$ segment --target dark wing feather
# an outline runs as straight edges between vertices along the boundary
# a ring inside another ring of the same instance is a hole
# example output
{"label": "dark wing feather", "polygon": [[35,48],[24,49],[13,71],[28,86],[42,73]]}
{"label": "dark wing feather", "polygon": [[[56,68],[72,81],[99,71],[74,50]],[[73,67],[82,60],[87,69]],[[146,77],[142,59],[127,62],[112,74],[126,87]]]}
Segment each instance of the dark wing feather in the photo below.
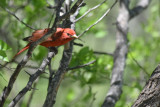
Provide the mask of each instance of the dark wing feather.
{"label": "dark wing feather", "polygon": [[32,36],[27,37],[23,38],[23,41],[29,41],[29,38]]}

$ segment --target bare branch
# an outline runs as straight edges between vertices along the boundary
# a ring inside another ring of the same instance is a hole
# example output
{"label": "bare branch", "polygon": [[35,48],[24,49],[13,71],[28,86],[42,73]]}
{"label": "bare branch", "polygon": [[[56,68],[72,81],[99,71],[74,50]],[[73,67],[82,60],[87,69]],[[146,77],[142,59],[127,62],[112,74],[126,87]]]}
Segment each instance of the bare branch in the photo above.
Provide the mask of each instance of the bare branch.
{"label": "bare branch", "polygon": [[59,21],[63,21],[62,20],[67,18],[71,15],[74,14],[81,4],[82,4],[83,0],[78,0],[71,9],[70,11],[59,17]]}
{"label": "bare branch", "polygon": [[27,53],[24,57],[22,61],[18,64],[14,72],[11,76],[7,87],[5,87],[0,98],[0,106],[4,106],[3,105],[6,99],[10,93],[14,83],[15,83],[15,79],[16,80],[18,75],[21,70],[25,65],[28,61],[31,56],[32,52],[37,45],[39,45],[39,44],[50,36],[50,34],[55,32],[57,26],[57,22],[58,23],[60,22],[58,21],[60,9],[59,9],[61,6],[63,2],[59,2],[57,8],[56,16],[54,24],[53,23],[52,27],[45,35],[35,42],[31,43],[30,47]]}
{"label": "bare branch", "polygon": [[83,47],[83,44],[79,43],[75,43],[75,42],[72,44],[78,46]]}
{"label": "bare branch", "polygon": [[62,58],[60,63],[60,67],[59,67],[57,72],[55,73],[54,77],[50,77],[49,80],[48,92],[46,98],[45,102],[43,106],[44,107],[52,107],[55,103],[55,101],[58,89],[61,82],[63,78],[65,73],[66,73],[66,70],[69,64],[71,56],[73,55],[69,53],[73,52],[72,51],[73,47],[73,45],[70,45],[70,49],[66,50],[64,50]]}
{"label": "bare branch", "polygon": [[[28,99],[27,106],[28,107],[30,107],[31,102],[33,98],[33,96],[35,92],[35,90],[32,90],[32,91]],[[37,79],[34,83],[33,86],[33,88],[36,88],[38,82],[40,77],[38,78]]]}
{"label": "bare branch", "polygon": [[50,25],[54,16],[55,12],[54,11],[49,22],[48,27],[49,29],[50,27]]}
{"label": "bare branch", "polygon": [[105,55],[114,56],[112,53],[102,52],[95,51],[92,53],[97,54],[104,54]]}
{"label": "bare branch", "polygon": [[130,19],[131,19],[138,15],[148,7],[151,1],[152,0],[140,0],[136,7],[134,7],[134,8],[130,10]]}
{"label": "bare branch", "polygon": [[116,48],[114,54],[114,64],[112,72],[111,85],[104,102],[102,106],[103,107],[114,107],[116,103],[119,99],[122,92],[122,88],[123,74],[125,68],[127,56],[128,54],[128,42],[127,38],[128,28],[128,21],[134,16],[129,16],[131,15],[129,9],[129,0],[120,0],[120,5],[119,14],[117,20],[117,29]]}
{"label": "bare branch", "polygon": [[14,83],[17,78],[18,75],[20,71],[27,62],[29,58],[27,56],[25,57],[24,58],[17,66],[17,67],[11,76],[7,87],[4,88],[2,94],[0,98],[0,106],[3,107],[4,103],[6,99],[10,93]]}
{"label": "bare branch", "polygon": [[67,71],[77,69],[82,68],[89,65],[94,63],[95,62],[97,61],[95,60],[90,62],[89,62],[85,64],[76,66],[71,68],[67,68]]}
{"label": "bare branch", "polygon": [[0,64],[0,69],[5,68],[13,72],[14,72],[13,69],[15,68],[10,68],[4,65]]}
{"label": "bare branch", "polygon": [[29,73],[25,70],[24,70],[26,74],[28,74],[30,76],[32,75]]}
{"label": "bare branch", "polygon": [[[50,76],[49,81],[48,90],[47,95],[45,101],[43,105],[43,107],[53,107],[53,105],[54,105],[56,101],[56,97],[59,86],[66,72],[66,68],[67,69],[72,56],[72,53],[71,55],[73,48],[73,41],[71,41],[70,44],[69,49],[65,49],[63,52],[63,55],[60,63],[60,67],[59,67],[57,72],[55,73],[54,77]],[[63,26],[71,27],[71,29],[75,29],[74,20],[75,22],[75,17],[77,16],[80,6],[83,1],[84,0],[79,0],[76,2],[76,6],[75,4],[70,11],[72,13],[71,11],[73,11],[74,15],[73,13],[70,17],[70,20],[68,21],[65,20],[66,24]],[[68,15],[64,15],[61,17],[65,17]],[[64,4],[67,5],[69,4]],[[67,9],[66,12],[68,11]],[[68,14],[67,12],[66,14]]]}
{"label": "bare branch", "polygon": [[93,104],[96,99],[96,96],[97,92],[95,92],[94,94],[93,92],[93,97],[89,107],[93,107]]}
{"label": "bare branch", "polygon": [[91,8],[87,11],[81,16],[77,19],[74,21],[77,22],[78,21],[87,15],[87,14],[101,6],[102,4],[106,2],[106,0],[104,0],[104,1],[97,5],[92,8]]}
{"label": "bare branch", "polygon": [[102,107],[114,107],[116,103],[119,99],[122,92],[122,88],[123,74],[126,63],[126,60],[128,52],[128,42],[127,38],[128,28],[128,22],[129,18],[128,5],[126,5],[127,1],[126,3],[127,0],[120,0],[120,5],[119,14],[117,20],[117,27],[116,44],[116,48],[114,52],[114,63],[112,73],[111,81],[110,85],[111,85],[104,102],[103,101]]}
{"label": "bare branch", "polygon": [[18,19],[20,18],[16,16],[15,13],[11,12],[10,10],[6,8],[5,10],[10,14],[13,16],[19,21],[27,27],[33,30],[37,30],[36,29],[30,26],[24,22],[20,19]]}
{"label": "bare branch", "polygon": [[115,1],[111,7],[98,19],[95,23],[90,26],[83,32],[77,37],[79,37],[83,35],[85,33],[91,28],[100,22],[110,11],[115,5],[116,4],[118,0],[115,0]]}
{"label": "bare branch", "polygon": [[28,83],[27,84],[17,95],[9,105],[9,107],[14,107],[21,98],[31,89],[32,89],[32,85],[35,80],[43,73],[44,73],[46,67],[50,62],[53,57],[57,54],[56,50],[51,50],[48,54],[47,58],[43,60],[42,64],[41,65],[37,71],[35,71],[37,72],[33,74],[29,79]]}
{"label": "bare branch", "polygon": [[139,67],[140,68],[144,71],[144,72],[149,78],[150,74],[145,70],[145,68],[141,66],[139,62],[135,59],[131,53],[130,54],[130,55],[132,59]]}

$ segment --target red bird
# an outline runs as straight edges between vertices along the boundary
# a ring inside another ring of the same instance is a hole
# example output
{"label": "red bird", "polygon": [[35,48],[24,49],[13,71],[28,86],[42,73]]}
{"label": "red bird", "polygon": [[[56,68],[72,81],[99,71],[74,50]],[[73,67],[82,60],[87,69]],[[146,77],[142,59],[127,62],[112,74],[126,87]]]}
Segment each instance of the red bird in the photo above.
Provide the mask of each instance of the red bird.
{"label": "red bird", "polygon": [[[39,44],[41,45],[48,48],[49,47],[53,47],[63,45],[67,43],[73,39],[76,38],[78,38],[78,35],[77,37],[75,31],[69,28],[57,28],[55,33],[53,34],[44,41],[41,43]],[[46,34],[50,29],[51,28],[46,28],[48,29],[43,29],[37,30],[31,34],[33,35],[28,37],[27,37],[22,40],[26,41],[30,42],[13,57],[15,57],[21,53],[29,48],[31,43],[36,41]]]}

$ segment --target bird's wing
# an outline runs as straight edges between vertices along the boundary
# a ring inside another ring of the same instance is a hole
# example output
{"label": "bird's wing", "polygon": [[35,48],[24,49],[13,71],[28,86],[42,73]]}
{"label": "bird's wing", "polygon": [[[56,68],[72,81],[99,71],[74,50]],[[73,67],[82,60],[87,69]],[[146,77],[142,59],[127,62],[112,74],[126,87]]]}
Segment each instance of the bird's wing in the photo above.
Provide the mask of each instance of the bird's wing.
{"label": "bird's wing", "polygon": [[26,41],[33,42],[38,40],[39,39],[47,33],[49,29],[39,29],[41,30],[37,30],[32,33],[32,36],[27,37],[22,40]]}
{"label": "bird's wing", "polygon": [[60,39],[61,35],[62,37],[63,32],[58,32],[57,34],[57,32],[53,34],[48,38],[46,38],[48,39],[43,42],[48,42],[52,41],[53,42],[59,39]]}
{"label": "bird's wing", "polygon": [[[50,29],[40,29],[42,30],[37,30],[31,34],[33,35],[28,37],[27,37],[23,39],[24,41],[35,42],[36,41],[46,34],[49,30]],[[54,34],[50,34],[52,35],[48,37],[47,40],[43,41],[45,42],[50,41],[52,41],[52,42],[57,40],[58,39],[62,36],[64,30],[61,28],[57,29],[57,30]]]}

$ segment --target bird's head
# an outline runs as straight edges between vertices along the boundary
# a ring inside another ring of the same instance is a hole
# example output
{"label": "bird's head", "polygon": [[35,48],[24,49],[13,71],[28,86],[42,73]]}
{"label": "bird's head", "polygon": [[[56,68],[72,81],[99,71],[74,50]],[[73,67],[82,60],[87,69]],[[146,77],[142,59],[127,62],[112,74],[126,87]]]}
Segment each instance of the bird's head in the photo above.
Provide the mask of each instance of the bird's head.
{"label": "bird's head", "polygon": [[74,38],[78,38],[78,37],[75,32],[75,31],[69,28],[65,28],[63,33],[64,33],[69,37]]}

